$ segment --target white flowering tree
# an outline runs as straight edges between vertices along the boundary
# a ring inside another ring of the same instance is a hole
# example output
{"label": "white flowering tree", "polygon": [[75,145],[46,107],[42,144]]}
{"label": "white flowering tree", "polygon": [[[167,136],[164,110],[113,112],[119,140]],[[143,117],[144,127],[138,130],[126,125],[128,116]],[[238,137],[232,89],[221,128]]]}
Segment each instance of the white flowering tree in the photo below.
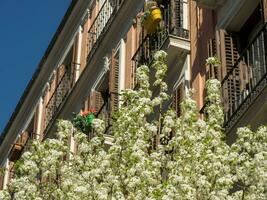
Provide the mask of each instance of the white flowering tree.
{"label": "white flowering tree", "polygon": [[[21,159],[17,163],[15,168],[16,174],[6,189],[0,192],[0,199],[8,200],[13,199],[19,200],[64,199],[78,200],[82,199],[103,200],[109,199],[128,200],[164,200],[189,199],[203,200],[208,199],[212,200],[231,199],[266,199],[267,171],[267,128],[263,126],[253,133],[249,128],[240,128],[237,133],[238,137],[236,142],[230,146],[226,143],[222,126],[223,120],[223,113],[220,101],[220,83],[216,80],[208,80],[207,85],[207,107],[205,120],[200,119],[196,103],[188,95],[181,105],[182,111],[181,117],[177,118],[175,113],[170,108],[166,113],[162,110],[164,102],[170,97],[166,94],[167,86],[163,80],[167,70],[165,52],[161,51],[155,54],[153,66],[156,70],[154,86],[159,88],[158,94],[151,95],[149,78],[149,69],[146,65],[139,67],[137,71],[138,87],[137,91],[127,90],[123,92],[123,102],[113,122],[112,131],[114,138],[113,145],[109,147],[105,145],[104,133],[105,129],[103,120],[97,119],[93,120],[94,137],[89,140],[86,134],[79,131],[73,126],[71,122],[62,120],[58,122],[57,139],[48,139],[43,142],[34,141],[30,152],[25,152]],[[75,153],[69,150],[69,138],[72,136],[77,143]],[[169,138],[163,145],[159,141],[156,147],[152,145],[152,140],[160,141]],[[155,109],[160,114],[154,114]]]}

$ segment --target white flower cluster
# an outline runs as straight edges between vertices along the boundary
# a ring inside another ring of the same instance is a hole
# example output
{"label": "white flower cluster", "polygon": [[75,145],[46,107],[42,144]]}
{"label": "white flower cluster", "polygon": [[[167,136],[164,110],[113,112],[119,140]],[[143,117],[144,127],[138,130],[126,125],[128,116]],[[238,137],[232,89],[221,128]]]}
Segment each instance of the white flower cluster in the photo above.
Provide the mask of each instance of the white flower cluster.
{"label": "white flower cluster", "polygon": [[218,58],[216,57],[210,57],[206,59],[206,65],[210,65],[217,66],[221,64]]}

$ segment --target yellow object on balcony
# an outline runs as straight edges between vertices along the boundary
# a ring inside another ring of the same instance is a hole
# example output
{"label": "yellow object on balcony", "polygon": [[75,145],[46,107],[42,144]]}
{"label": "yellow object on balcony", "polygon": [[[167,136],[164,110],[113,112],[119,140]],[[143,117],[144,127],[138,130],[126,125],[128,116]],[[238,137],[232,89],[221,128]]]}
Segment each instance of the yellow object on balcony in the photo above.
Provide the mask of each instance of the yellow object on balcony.
{"label": "yellow object on balcony", "polygon": [[155,9],[151,9],[150,14],[144,22],[144,26],[147,31],[149,34],[154,33],[158,25],[162,19],[162,17],[161,10],[158,8],[153,8]]}
{"label": "yellow object on balcony", "polygon": [[161,10],[159,8],[155,8],[151,10],[151,14],[150,15],[152,19],[153,22],[158,24],[162,19]]}

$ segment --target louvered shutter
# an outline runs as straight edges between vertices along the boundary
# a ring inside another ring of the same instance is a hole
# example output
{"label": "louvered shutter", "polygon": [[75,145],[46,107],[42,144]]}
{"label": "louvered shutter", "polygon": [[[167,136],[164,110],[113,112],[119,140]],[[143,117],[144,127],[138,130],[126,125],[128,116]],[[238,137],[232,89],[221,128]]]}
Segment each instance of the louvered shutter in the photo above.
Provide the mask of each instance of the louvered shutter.
{"label": "louvered shutter", "polygon": [[175,34],[179,34],[179,29],[176,28],[183,28],[183,3],[182,1],[172,0],[171,1],[171,29],[173,29],[174,27]]}
{"label": "louvered shutter", "polygon": [[[215,66],[209,65],[207,70],[207,79],[213,78],[220,79],[219,71],[220,72],[219,66]],[[213,38],[208,41],[208,57],[217,57],[218,52],[217,54],[216,42],[215,38]]]}
{"label": "louvered shutter", "polygon": [[119,104],[118,100],[119,96],[118,97],[119,89],[119,61],[118,57],[116,57],[114,50],[112,52],[111,59],[109,75],[109,84],[110,102],[110,112],[112,113],[118,109],[118,104]]}
{"label": "louvered shutter", "polygon": [[[169,4],[167,1],[163,2],[163,5],[167,7],[168,6],[170,6],[172,12],[168,13],[167,9],[165,14],[164,12],[164,18],[168,18],[169,17],[171,19],[170,22],[172,24],[167,24],[164,26],[171,26],[170,29],[170,30],[174,31],[174,34],[179,35],[181,34],[180,28],[183,28],[183,1],[179,0],[170,0],[170,5]],[[167,19],[163,21],[168,21],[168,19]],[[169,14],[171,16],[168,16]]]}
{"label": "louvered shutter", "polygon": [[88,109],[95,109],[97,113],[99,112],[102,107],[104,103],[104,100],[102,96],[101,92],[96,91],[92,91],[90,95],[88,103],[89,103],[88,105]]}
{"label": "louvered shutter", "polygon": [[[220,34],[221,56],[223,77],[225,77],[232,69],[238,59],[239,56],[237,46],[237,38],[235,35],[228,33],[224,30],[220,30]],[[236,106],[238,102],[238,98],[240,97],[241,85],[242,85],[241,80],[241,73],[239,68],[237,67],[229,76],[226,81],[223,85],[223,95],[224,107],[227,113],[232,113]]]}
{"label": "louvered shutter", "polygon": [[3,188],[4,180],[4,172],[2,173],[0,173],[0,190],[4,189]]}
{"label": "louvered shutter", "polygon": [[264,22],[267,23],[267,0],[263,0],[263,8],[264,18]]}
{"label": "louvered shutter", "polygon": [[230,34],[225,31],[223,31],[223,34],[224,38],[222,38],[223,43],[221,45],[224,51],[222,51],[222,53],[224,52],[225,54],[224,59],[225,59],[223,63],[225,64],[225,68],[228,73],[231,70],[238,58],[239,57],[237,47],[237,36]]}
{"label": "louvered shutter", "polygon": [[173,94],[172,101],[172,106],[174,110],[176,113],[177,117],[181,116],[182,112],[181,114],[181,109],[180,105],[183,100],[184,93],[183,90],[184,90],[183,85],[185,84],[181,83],[174,92]]}

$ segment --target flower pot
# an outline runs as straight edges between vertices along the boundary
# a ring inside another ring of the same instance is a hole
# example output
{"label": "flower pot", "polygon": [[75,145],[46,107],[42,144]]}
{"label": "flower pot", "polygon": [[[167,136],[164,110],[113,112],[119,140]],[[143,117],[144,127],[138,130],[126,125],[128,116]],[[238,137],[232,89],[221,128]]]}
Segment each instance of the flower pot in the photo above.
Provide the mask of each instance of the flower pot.
{"label": "flower pot", "polygon": [[159,23],[162,19],[161,10],[159,8],[155,8],[151,10],[150,14],[144,22],[144,27],[147,31],[150,34],[155,32],[157,27]]}
{"label": "flower pot", "polygon": [[150,15],[153,22],[153,23],[157,23],[158,24],[162,19],[161,10],[158,8],[154,8],[153,10],[152,8]]}

